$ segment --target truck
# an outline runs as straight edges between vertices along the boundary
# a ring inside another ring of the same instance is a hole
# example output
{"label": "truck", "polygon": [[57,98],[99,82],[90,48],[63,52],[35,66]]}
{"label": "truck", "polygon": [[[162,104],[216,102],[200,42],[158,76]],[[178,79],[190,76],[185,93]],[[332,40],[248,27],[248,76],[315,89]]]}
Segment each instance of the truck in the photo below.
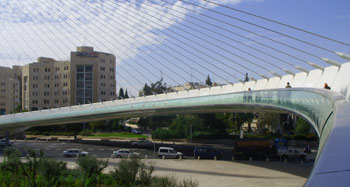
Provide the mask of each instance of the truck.
{"label": "truck", "polygon": [[282,140],[278,139],[274,141],[267,139],[263,139],[255,138],[253,139],[236,139],[233,151],[233,155],[235,159],[243,159],[252,157],[256,158],[275,157],[280,157],[281,159],[294,158],[300,159],[304,159],[306,158],[306,154],[305,153],[294,148],[289,148],[287,144],[287,140],[283,139]]}
{"label": "truck", "polygon": [[242,159],[251,157],[255,157],[262,158],[267,156],[268,155],[274,155],[277,153],[276,148],[271,140],[267,139],[261,139],[255,138],[253,139],[236,139],[234,144],[233,155],[235,159]]}

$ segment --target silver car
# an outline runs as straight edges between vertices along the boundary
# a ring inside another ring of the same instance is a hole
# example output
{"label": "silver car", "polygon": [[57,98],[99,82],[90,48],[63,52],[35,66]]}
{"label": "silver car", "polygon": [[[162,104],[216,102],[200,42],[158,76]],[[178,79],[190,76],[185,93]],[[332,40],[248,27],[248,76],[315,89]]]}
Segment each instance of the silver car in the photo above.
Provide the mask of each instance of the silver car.
{"label": "silver car", "polygon": [[62,155],[66,157],[77,157],[82,156],[86,156],[90,153],[81,150],[79,149],[69,149],[62,152],[64,153]]}
{"label": "silver car", "polygon": [[[0,142],[0,146],[5,146],[6,144],[6,140],[5,139],[1,139]],[[13,144],[13,140],[9,140],[8,142],[8,146],[14,145]]]}
{"label": "silver car", "polygon": [[125,158],[129,157],[133,155],[139,156],[141,154],[134,152],[132,152],[128,149],[121,149],[117,151],[113,151],[112,156],[114,158]]}

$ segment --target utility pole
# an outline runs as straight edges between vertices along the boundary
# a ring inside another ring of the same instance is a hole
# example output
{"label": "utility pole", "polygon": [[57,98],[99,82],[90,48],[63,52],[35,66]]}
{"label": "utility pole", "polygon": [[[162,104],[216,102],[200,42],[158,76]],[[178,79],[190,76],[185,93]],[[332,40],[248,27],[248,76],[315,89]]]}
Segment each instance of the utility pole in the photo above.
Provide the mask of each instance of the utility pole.
{"label": "utility pole", "polygon": [[192,143],[192,124],[190,124],[190,143]]}

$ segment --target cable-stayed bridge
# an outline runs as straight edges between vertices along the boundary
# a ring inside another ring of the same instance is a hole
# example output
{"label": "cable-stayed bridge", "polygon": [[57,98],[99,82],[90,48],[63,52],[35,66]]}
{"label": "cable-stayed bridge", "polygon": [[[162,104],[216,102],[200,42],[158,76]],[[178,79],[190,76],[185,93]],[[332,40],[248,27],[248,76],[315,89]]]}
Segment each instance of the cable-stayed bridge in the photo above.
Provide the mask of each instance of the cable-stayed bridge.
{"label": "cable-stayed bridge", "polygon": [[[294,113],[304,118],[313,126],[320,137],[319,155],[313,171],[306,186],[347,186],[348,180],[350,154],[343,142],[348,142],[349,127],[350,69],[350,55],[346,53],[350,45],[337,40],[229,6],[206,0],[196,1],[141,1],[125,2],[119,1],[65,2],[55,1],[35,3],[29,0],[6,2],[3,7],[10,16],[0,19],[3,29],[0,35],[2,39],[1,48],[2,65],[11,66],[14,61],[18,64],[32,62],[35,58],[43,55],[66,60],[69,49],[83,44],[94,46],[101,51],[107,51],[116,55],[118,62],[116,69],[117,85],[137,93],[145,83],[150,83],[161,78],[156,75],[161,72],[161,77],[171,85],[180,85],[185,82],[202,81],[208,74],[217,82],[221,82],[221,86],[160,94],[156,95],[52,109],[0,116],[0,129],[12,132],[25,130],[30,127],[81,122],[91,120],[188,113],[232,112],[247,111],[277,111]],[[331,91],[322,88],[326,82],[332,87]],[[249,72],[250,81],[241,80]],[[48,7],[56,7],[57,10],[48,11]],[[293,88],[285,88],[288,81]]]}

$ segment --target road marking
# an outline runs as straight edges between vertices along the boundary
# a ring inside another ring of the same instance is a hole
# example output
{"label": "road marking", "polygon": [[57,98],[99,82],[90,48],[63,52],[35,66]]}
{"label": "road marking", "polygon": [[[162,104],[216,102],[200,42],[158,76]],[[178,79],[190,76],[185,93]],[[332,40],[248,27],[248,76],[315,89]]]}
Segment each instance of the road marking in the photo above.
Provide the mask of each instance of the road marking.
{"label": "road marking", "polygon": [[100,151],[104,151],[104,149],[99,149]]}

